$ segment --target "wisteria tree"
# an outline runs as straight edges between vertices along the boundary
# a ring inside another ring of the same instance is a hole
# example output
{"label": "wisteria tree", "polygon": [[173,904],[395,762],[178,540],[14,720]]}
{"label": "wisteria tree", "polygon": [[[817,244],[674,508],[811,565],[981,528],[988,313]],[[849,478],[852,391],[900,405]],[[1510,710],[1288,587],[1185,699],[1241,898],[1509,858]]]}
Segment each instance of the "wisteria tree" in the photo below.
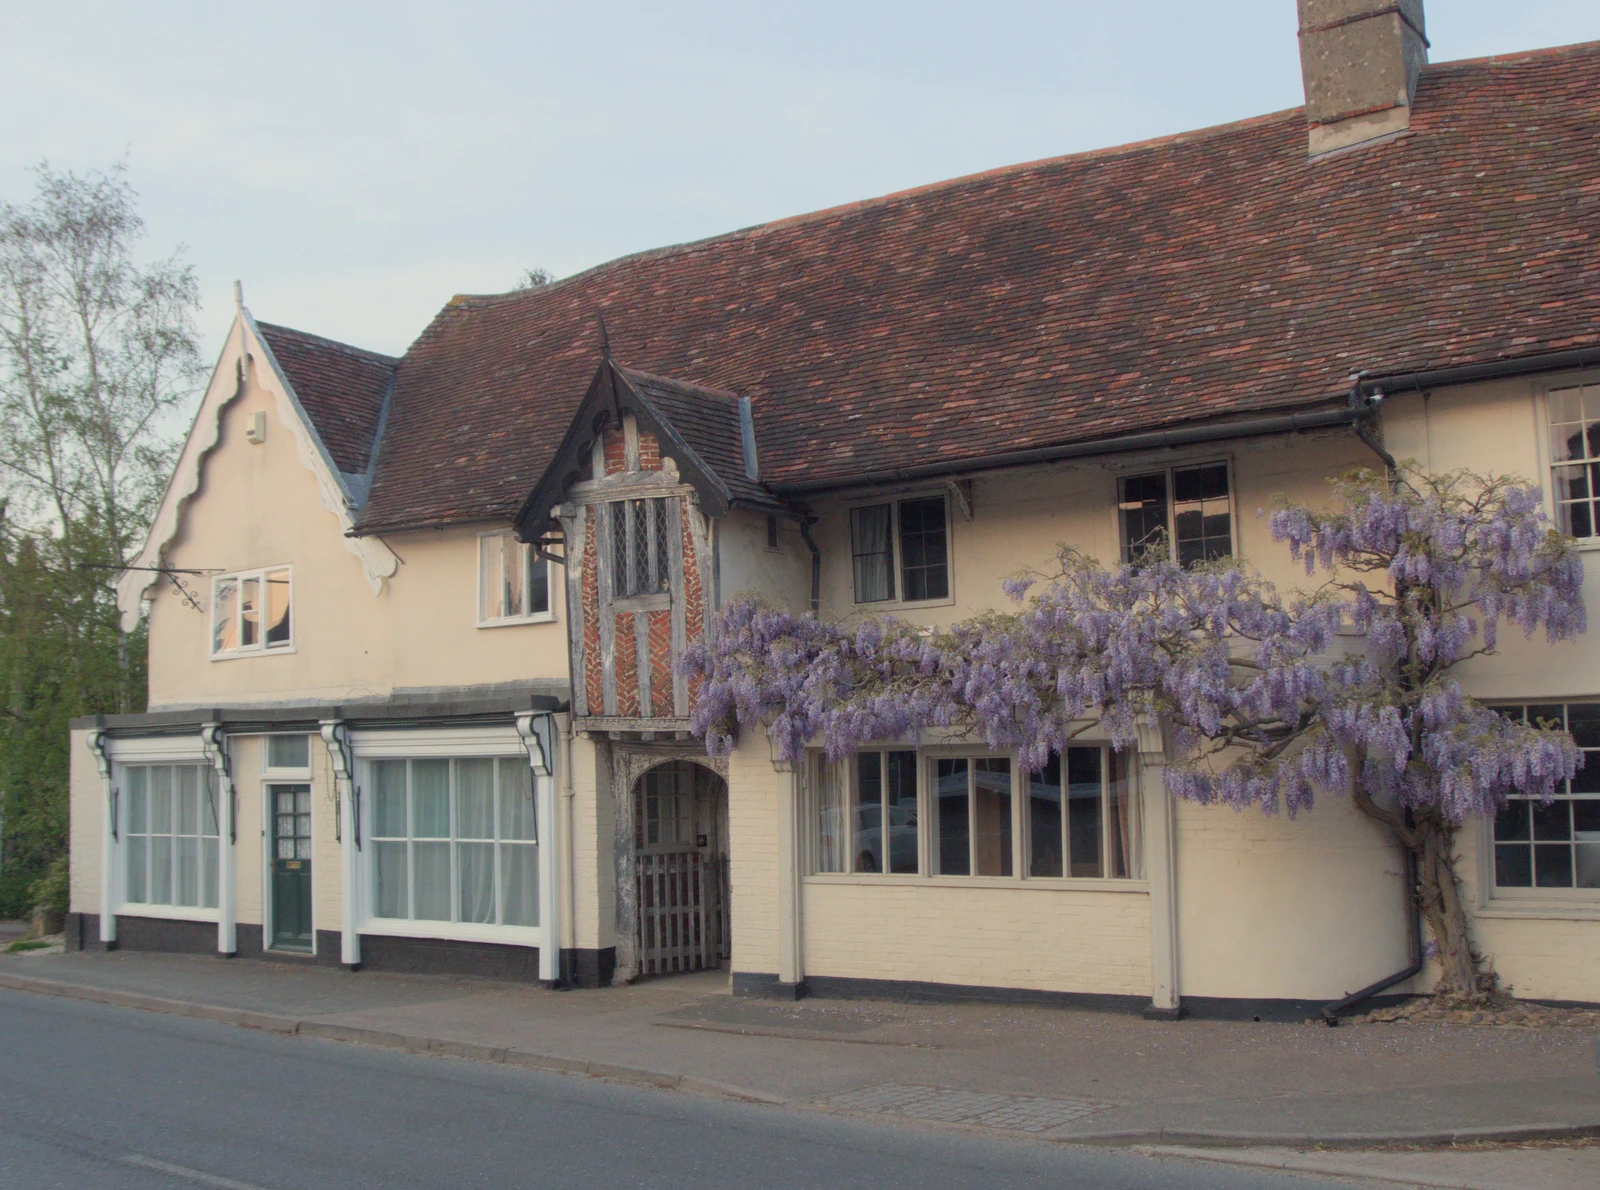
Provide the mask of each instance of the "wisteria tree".
{"label": "wisteria tree", "polygon": [[796,761],[814,738],[836,759],[868,743],[943,729],[980,734],[995,749],[1015,749],[1022,769],[1036,771],[1075,737],[1093,731],[1126,748],[1141,719],[1162,724],[1174,745],[1168,785],[1183,799],[1294,814],[1310,809],[1318,792],[1347,795],[1415,858],[1417,902],[1437,947],[1443,993],[1474,993],[1481,978],[1453,863],[1455,836],[1467,819],[1493,817],[1511,794],[1548,800],[1581,760],[1565,730],[1504,718],[1463,692],[1454,671],[1471,658],[1492,652],[1506,626],[1556,643],[1585,631],[1581,563],[1570,542],[1546,519],[1537,487],[1460,472],[1434,477],[1406,469],[1393,480],[1364,470],[1337,482],[1331,508],[1283,507],[1270,516],[1271,533],[1321,583],[1285,596],[1248,567],[1231,562],[1184,569],[1157,552],[1113,570],[1063,547],[1057,573],[1008,581],[1016,610],[989,612],[939,632],[882,617],[850,626],[796,615],[746,596],[726,604],[709,639],[690,650],[684,665],[699,680],[693,727],[714,754],[731,748],[740,729],[767,728],[782,759]]}

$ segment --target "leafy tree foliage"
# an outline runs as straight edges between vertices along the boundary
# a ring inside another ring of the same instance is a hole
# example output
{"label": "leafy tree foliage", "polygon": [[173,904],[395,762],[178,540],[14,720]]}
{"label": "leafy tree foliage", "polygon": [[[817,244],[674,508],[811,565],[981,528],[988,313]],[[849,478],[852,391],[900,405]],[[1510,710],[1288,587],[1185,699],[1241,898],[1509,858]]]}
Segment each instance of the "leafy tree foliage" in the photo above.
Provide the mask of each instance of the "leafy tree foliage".
{"label": "leafy tree foliage", "polygon": [[68,718],[78,714],[143,709],[145,689],[145,632],[122,633],[109,583],[141,541],[164,487],[176,450],[173,419],[187,403],[200,378],[192,313],[197,301],[194,274],[177,254],[146,265],[134,257],[144,229],[122,167],[82,175],[39,167],[34,198],[24,204],[0,203],[0,688],[0,916],[24,912],[39,898],[57,902],[62,895],[67,835]]}
{"label": "leafy tree foliage", "polygon": [[1586,630],[1581,564],[1570,541],[1548,524],[1536,487],[1459,472],[1435,477],[1408,470],[1396,480],[1362,471],[1338,483],[1332,508],[1282,507],[1271,518],[1271,533],[1323,583],[1285,597],[1253,570],[1233,562],[1185,570],[1160,554],[1112,570],[1063,548],[1058,573],[1043,587],[1027,576],[1007,583],[1018,610],[989,612],[939,632],[880,617],[851,627],[803,618],[743,596],[726,605],[709,640],[691,650],[684,664],[698,684],[693,727],[714,753],[730,748],[740,728],[767,727],[782,758],[795,761],[814,738],[836,759],[868,743],[944,729],[981,735],[994,749],[1014,749],[1024,770],[1037,770],[1076,737],[1093,730],[1126,748],[1141,720],[1161,723],[1173,740],[1169,787],[1188,800],[1295,814],[1312,808],[1317,792],[1347,794],[1417,859],[1417,899],[1437,946],[1444,991],[1472,992],[1480,980],[1453,864],[1455,835],[1467,818],[1493,816],[1511,794],[1548,799],[1581,759],[1566,731],[1512,722],[1465,694],[1454,673],[1459,664],[1494,650],[1503,627],[1561,642]]}

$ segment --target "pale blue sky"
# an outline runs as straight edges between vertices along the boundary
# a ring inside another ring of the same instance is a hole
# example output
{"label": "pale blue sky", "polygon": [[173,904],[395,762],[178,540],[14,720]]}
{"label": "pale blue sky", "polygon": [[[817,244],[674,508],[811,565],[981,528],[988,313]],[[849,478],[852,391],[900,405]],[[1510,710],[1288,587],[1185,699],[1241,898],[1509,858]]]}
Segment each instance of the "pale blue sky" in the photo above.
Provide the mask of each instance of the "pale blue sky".
{"label": "pale blue sky", "polygon": [[[214,347],[226,326],[237,276],[256,315],[386,351],[401,352],[452,293],[505,290],[529,264],[567,275],[613,257],[1001,165],[1146,138],[1294,106],[1302,102],[1293,0],[1131,0],[1085,3],[968,2],[602,3],[85,3],[0,0],[0,197],[25,198],[32,163],[87,169],[126,155],[156,250],[184,240],[203,284],[202,327]],[[1587,0],[1430,0],[1427,17],[1434,62],[1600,38],[1600,4]]]}

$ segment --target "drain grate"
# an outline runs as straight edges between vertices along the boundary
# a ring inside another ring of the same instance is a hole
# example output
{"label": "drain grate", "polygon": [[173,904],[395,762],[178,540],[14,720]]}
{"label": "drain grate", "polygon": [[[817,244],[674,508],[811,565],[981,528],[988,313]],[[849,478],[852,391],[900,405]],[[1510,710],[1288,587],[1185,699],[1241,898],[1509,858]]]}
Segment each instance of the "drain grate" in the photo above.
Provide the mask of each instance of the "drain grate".
{"label": "drain grate", "polygon": [[895,1114],[909,1117],[983,1126],[1026,1132],[1044,1132],[1098,1112],[1099,1105],[1083,1101],[895,1084],[884,1084],[829,1097],[823,1100],[827,1105],[857,1111]]}

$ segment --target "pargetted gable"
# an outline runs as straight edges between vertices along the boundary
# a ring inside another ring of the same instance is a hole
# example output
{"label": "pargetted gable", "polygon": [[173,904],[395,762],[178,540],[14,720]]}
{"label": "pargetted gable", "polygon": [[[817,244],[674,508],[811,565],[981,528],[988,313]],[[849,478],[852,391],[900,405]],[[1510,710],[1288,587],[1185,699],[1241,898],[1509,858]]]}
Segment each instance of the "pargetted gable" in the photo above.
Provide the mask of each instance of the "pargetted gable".
{"label": "pargetted gable", "polygon": [[[278,421],[292,436],[301,465],[314,476],[321,506],[334,517],[346,551],[361,559],[369,587],[376,595],[397,567],[397,558],[379,538],[358,538],[350,534],[367,485],[367,464],[357,473],[345,473],[262,329],[241,304],[229,332],[144,545],[117,583],[117,596],[124,627],[131,631],[138,621],[144,596],[158,580],[167,547],[179,531],[186,505],[200,492],[204,463],[219,443],[224,410],[242,393],[253,363],[255,380],[274,399]],[[313,386],[312,406],[324,410],[324,423],[345,452],[357,441],[351,428],[361,423],[359,415],[343,420],[332,412],[340,401],[348,405],[352,414],[361,407],[360,389],[343,390],[336,378],[327,380],[305,355],[290,352],[302,374]],[[315,348],[323,363],[330,357],[343,360],[342,345],[310,336],[298,336],[327,346]],[[297,333],[274,327],[279,342],[288,344]],[[361,378],[363,373],[352,370],[350,377]]]}

